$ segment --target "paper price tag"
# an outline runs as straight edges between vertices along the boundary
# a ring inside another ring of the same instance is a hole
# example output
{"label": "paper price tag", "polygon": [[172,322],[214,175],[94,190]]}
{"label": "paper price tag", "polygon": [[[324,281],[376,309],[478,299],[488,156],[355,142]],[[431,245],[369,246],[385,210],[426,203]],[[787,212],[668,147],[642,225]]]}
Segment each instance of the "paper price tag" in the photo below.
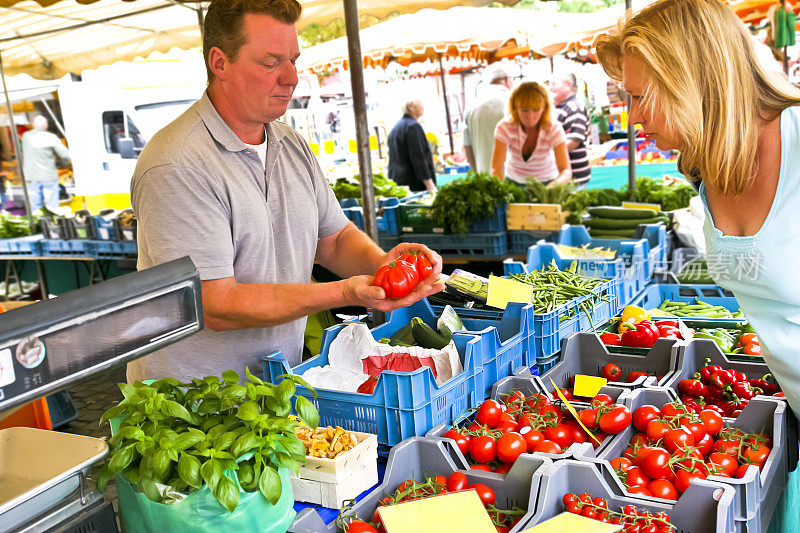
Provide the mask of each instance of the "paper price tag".
{"label": "paper price tag", "polygon": [[379,507],[378,512],[385,529],[389,533],[439,533],[443,531],[468,531],[472,533],[496,533],[496,529],[478,496],[474,490],[467,490],[390,506]]}
{"label": "paper price tag", "polygon": [[532,286],[527,284],[508,279],[490,275],[489,279],[487,305],[501,309],[505,309],[509,302],[517,302],[530,303],[532,300]]}
{"label": "paper price tag", "polygon": [[590,432],[580,420],[577,412],[563,395],[560,390],[556,385],[554,381],[550,377],[550,380],[558,397],[564,402],[565,406],[570,413],[583,430],[599,445],[601,444],[599,440]]}
{"label": "paper price tag", "polygon": [[601,377],[576,374],[575,376],[574,391],[574,396],[587,397],[591,398],[598,394],[601,388],[607,384],[607,379]]}
{"label": "paper price tag", "polygon": [[606,524],[593,519],[570,513],[564,512],[531,528],[526,529],[521,533],[615,533],[623,530],[621,525]]}

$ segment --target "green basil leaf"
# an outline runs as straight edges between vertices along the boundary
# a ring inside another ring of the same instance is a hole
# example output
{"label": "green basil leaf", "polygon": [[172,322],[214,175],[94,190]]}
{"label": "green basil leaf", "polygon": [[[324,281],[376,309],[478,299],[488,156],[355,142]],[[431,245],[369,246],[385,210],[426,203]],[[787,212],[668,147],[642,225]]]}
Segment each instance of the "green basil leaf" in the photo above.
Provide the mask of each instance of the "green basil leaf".
{"label": "green basil leaf", "polygon": [[188,422],[192,422],[192,417],[187,409],[183,406],[174,401],[170,400],[162,401],[161,409],[164,413],[170,416],[174,417],[179,418]]}
{"label": "green basil leaf", "polygon": [[107,421],[121,416],[129,410],[134,408],[130,404],[121,403],[111,408],[104,413],[101,418],[101,422]]}
{"label": "green basil leaf", "polygon": [[132,385],[125,383],[118,383],[118,386],[123,395],[126,400],[132,397],[138,393],[137,389]]}
{"label": "green basil leaf", "polygon": [[137,444],[133,443],[126,446],[117,451],[108,463],[108,468],[112,476],[114,476],[129,466],[134,459],[136,454],[136,448]]}
{"label": "green basil leaf", "polygon": [[266,397],[265,404],[268,410],[274,412],[277,417],[283,418],[287,416],[291,413],[291,405],[290,400],[282,401],[277,397]]}
{"label": "green basil leaf", "polygon": [[302,454],[304,457],[306,454],[306,450],[304,445],[294,434],[289,436],[283,436],[277,439],[276,440],[279,445],[287,452],[291,454]]}
{"label": "green basil leaf", "polygon": [[229,512],[233,512],[239,504],[239,490],[235,482],[226,476],[222,475],[217,486],[213,491],[215,497]]}
{"label": "green basil leaf", "polygon": [[205,461],[201,467],[200,472],[202,478],[212,491],[214,490],[219,482],[220,478],[223,474],[223,472],[217,460],[212,458]]}
{"label": "green basil leaf", "polygon": [[187,449],[202,441],[206,438],[206,434],[195,428],[189,428],[186,432],[182,433],[171,443],[171,447],[176,450],[182,451]]}
{"label": "green basil leaf", "polygon": [[276,396],[274,391],[278,388],[272,384],[265,384],[263,385],[259,385],[254,387],[255,392],[259,397],[264,396]]}
{"label": "green basil leaf", "polygon": [[179,459],[179,451],[171,448],[166,450],[168,456],[170,461],[175,462],[176,462],[176,464]]}
{"label": "green basil leaf", "polygon": [[240,379],[239,374],[232,370],[228,370],[224,372],[223,371],[222,376],[223,380],[227,383],[238,383]]}
{"label": "green basil leaf", "polygon": [[233,456],[237,458],[254,448],[259,442],[260,438],[256,432],[251,431],[238,437],[231,447],[230,451]]}
{"label": "green basil leaf", "polygon": [[200,473],[201,463],[197,458],[190,454],[181,451],[179,462],[178,460],[178,474],[182,480],[192,487],[199,489],[202,485],[202,479]]}
{"label": "green basil leaf", "polygon": [[219,378],[215,376],[208,376],[203,378],[203,381],[207,384],[211,385],[215,384],[219,384],[220,382]]}
{"label": "green basil leaf", "polygon": [[201,415],[219,412],[220,408],[220,400],[215,398],[205,398],[202,403],[198,406],[197,413]]}
{"label": "green basil leaf", "polygon": [[220,464],[223,469],[223,471],[230,470],[237,470],[238,468],[238,464],[235,460],[231,458],[232,459],[219,459]]}
{"label": "green basil leaf", "polygon": [[315,401],[317,398],[317,394],[315,390],[309,383],[299,376],[297,375],[284,374],[277,377],[276,379],[284,378],[288,378],[292,380],[297,384],[302,386],[309,391],[314,399]]}
{"label": "green basil leaf", "polygon": [[143,481],[139,485],[141,490],[145,495],[149,499],[154,502],[159,503],[161,502],[161,496],[154,482],[151,478]]}
{"label": "green basil leaf", "polygon": [[294,382],[290,379],[285,379],[278,384],[276,394],[276,398],[282,403],[288,403],[296,391],[296,386]]}
{"label": "green basil leaf", "polygon": [[215,438],[213,442],[213,446],[219,451],[227,450],[232,445],[236,438],[236,435],[232,432],[226,432]]}
{"label": "green basil leaf", "polygon": [[219,436],[225,432],[225,428],[223,424],[220,423],[208,430],[206,437],[207,440],[212,442]]}
{"label": "green basil leaf", "polygon": [[229,391],[230,397],[240,403],[246,396],[246,391],[247,389],[243,386],[238,384],[231,387]]}
{"label": "green basil leaf", "polygon": [[[97,487],[99,492],[103,493],[106,485],[114,476],[110,472],[106,464],[99,469],[97,480]],[[252,475],[252,468],[251,473]]]}
{"label": "green basil leaf", "polygon": [[313,429],[317,428],[319,421],[319,414],[315,406],[306,398],[302,396],[297,396],[295,407],[298,415],[302,422]]}
{"label": "green basil leaf", "polygon": [[237,474],[239,481],[243,488],[252,488],[255,479],[253,466],[247,462],[241,462],[239,466]]}
{"label": "green basil leaf", "polygon": [[277,504],[282,492],[282,486],[280,477],[277,471],[272,467],[265,464],[259,478],[259,489],[263,496],[274,505]]}
{"label": "green basil leaf", "polygon": [[281,452],[276,452],[276,460],[279,465],[293,471],[297,474],[300,467],[300,463],[292,458],[289,454]]}
{"label": "green basil leaf", "polygon": [[211,457],[212,457],[216,459],[225,459],[234,460],[234,459],[233,455],[226,451],[221,451],[213,449],[211,451]]}
{"label": "green basil leaf", "polygon": [[253,401],[249,401],[240,405],[236,414],[236,416],[242,420],[246,420],[249,421],[254,419],[259,416],[260,412],[259,406]]}
{"label": "green basil leaf", "polygon": [[217,425],[223,422],[223,417],[219,415],[215,415],[209,417],[202,422],[201,427],[202,430],[208,432],[212,428]]}
{"label": "green basil leaf", "polygon": [[168,451],[163,449],[159,449],[159,450],[155,452],[153,459],[153,468],[157,478],[161,478],[170,466],[171,460],[170,462]]}
{"label": "green basil leaf", "polygon": [[246,367],[246,374],[249,380],[254,383],[259,384],[265,383],[262,380],[255,376],[250,372],[249,367]]}

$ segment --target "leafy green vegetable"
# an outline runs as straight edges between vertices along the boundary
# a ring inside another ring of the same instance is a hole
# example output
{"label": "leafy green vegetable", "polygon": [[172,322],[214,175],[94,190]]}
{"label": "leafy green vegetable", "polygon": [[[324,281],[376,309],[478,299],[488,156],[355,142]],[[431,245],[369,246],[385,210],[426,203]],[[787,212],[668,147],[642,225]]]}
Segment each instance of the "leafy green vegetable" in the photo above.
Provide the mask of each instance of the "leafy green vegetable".
{"label": "leafy green vegetable", "polygon": [[460,178],[447,183],[438,190],[432,206],[432,215],[436,224],[449,229],[452,233],[466,234],[470,223],[492,216],[502,203],[523,202],[526,198],[524,191],[520,188],[506,181],[502,181],[497,178],[486,173],[476,173],[470,172],[466,177]]}
{"label": "leafy green vegetable", "polygon": [[[373,173],[373,184],[375,197],[392,197],[405,198],[409,193],[408,188],[400,186],[380,173]],[[361,197],[360,175],[356,174],[351,178],[339,178],[335,183],[331,185],[337,200]]]}
{"label": "leafy green vegetable", "polygon": [[315,429],[319,416],[317,410],[306,398],[296,395],[296,384],[315,392],[301,378],[285,379],[278,384],[266,383],[247,371],[248,381],[240,386],[238,373],[226,370],[222,379],[212,376],[183,383],[173,379],[162,379],[149,384],[119,384],[125,400],[102,415],[101,422],[116,418],[123,419],[109,443],[110,451],[99,472],[98,485],[101,491],[111,477],[121,474],[151,500],[163,503],[155,483],[165,484],[180,492],[190,493],[207,484],[218,501],[232,513],[239,501],[239,492],[233,480],[224,473],[229,470],[235,471],[244,490],[250,492],[259,491],[274,505],[284,489],[276,469],[289,465],[295,470],[305,463],[305,447],[293,432],[301,423],[288,417],[295,401],[301,421]]}
{"label": "leafy green vegetable", "polygon": [[529,203],[548,204],[561,204],[572,194],[573,188],[571,183],[560,185],[555,185],[548,187],[538,180],[530,177],[527,181],[525,191],[527,195],[527,200]]}
{"label": "leafy green vegetable", "polygon": [[[5,211],[0,211],[0,238],[16,238],[30,235],[33,233],[29,224],[29,220],[27,216],[19,216],[13,215]],[[48,215],[40,210],[33,212],[34,228],[37,233],[39,230],[39,225],[41,218]]]}

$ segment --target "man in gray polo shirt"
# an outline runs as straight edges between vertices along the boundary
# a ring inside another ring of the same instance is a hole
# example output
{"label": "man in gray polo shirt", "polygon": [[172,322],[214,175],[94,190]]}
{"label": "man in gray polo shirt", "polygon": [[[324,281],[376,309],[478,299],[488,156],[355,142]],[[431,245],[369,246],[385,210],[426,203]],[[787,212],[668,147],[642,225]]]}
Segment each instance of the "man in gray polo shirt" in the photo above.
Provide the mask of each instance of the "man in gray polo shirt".
{"label": "man in gray polo shirt", "polygon": [[[180,379],[212,375],[231,369],[243,375],[245,366],[259,376],[261,356],[280,349],[293,367],[300,362],[306,316],[333,307],[354,304],[386,311],[409,304],[442,289],[434,284],[441,270],[441,257],[423,246],[405,243],[386,253],[346,219],[307,144],[294,130],[275,119],[283,115],[297,82],[295,63],[299,53],[295,23],[301,12],[297,0],[212,0],[204,24],[204,52],[209,79],[209,89],[195,105],[153,137],[141,154],[132,181],[132,204],[138,219],[139,270],[187,255],[193,260],[201,277],[205,329],[194,336],[128,365],[128,381],[174,377]],[[369,285],[376,270],[410,249],[424,252],[435,265],[435,273],[404,299],[387,299],[382,289]],[[311,284],[311,270],[315,260],[346,279],[339,282]]]}

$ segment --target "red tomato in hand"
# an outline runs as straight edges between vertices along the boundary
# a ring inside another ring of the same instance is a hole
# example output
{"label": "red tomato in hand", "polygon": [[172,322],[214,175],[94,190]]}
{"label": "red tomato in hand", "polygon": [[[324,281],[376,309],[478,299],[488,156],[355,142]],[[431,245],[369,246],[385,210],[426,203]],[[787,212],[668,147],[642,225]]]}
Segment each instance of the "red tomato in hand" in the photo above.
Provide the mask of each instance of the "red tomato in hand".
{"label": "red tomato in hand", "polygon": [[380,268],[377,272],[373,280],[372,285],[381,287],[388,298],[398,299],[406,296],[415,288],[419,281],[419,277],[414,266],[402,260],[396,260]]}
{"label": "red tomato in hand", "polygon": [[417,272],[419,281],[421,281],[425,279],[433,273],[433,268],[426,256],[422,253],[417,251],[406,252],[401,255],[399,259],[407,262],[414,266]]}

